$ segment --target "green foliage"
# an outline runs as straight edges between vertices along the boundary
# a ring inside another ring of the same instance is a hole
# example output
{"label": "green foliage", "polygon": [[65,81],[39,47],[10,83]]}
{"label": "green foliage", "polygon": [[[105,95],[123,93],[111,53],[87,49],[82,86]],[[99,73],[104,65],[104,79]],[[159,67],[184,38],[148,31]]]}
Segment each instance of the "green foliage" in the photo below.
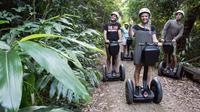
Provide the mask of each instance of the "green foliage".
{"label": "green foliage", "polygon": [[20,47],[22,47],[23,50],[25,50],[25,52],[35,59],[37,63],[38,63],[49,72],[58,80],[65,86],[65,88],[69,89],[75,92],[78,92],[76,93],[78,96],[82,96],[83,99],[87,101],[88,101],[89,96],[84,86],[79,82],[77,78],[73,77],[73,75],[74,75],[72,70],[69,66],[65,61],[68,59],[60,57],[59,54],[54,51],[50,49],[45,48],[35,43],[26,41],[27,42],[23,42],[19,43]]}
{"label": "green foliage", "polygon": [[10,23],[9,22],[9,21],[4,20],[0,20],[0,24]]}
{"label": "green foliage", "polygon": [[[24,80],[23,93],[22,107],[31,105],[32,103],[34,104],[43,103],[41,97],[34,97],[42,93],[47,91],[40,91],[51,84],[51,89],[49,89],[50,93],[50,98],[54,99],[53,95],[54,97],[57,93],[57,101],[61,98],[67,98],[68,102],[69,103],[73,101],[78,102],[81,98],[88,102],[89,95],[88,93],[90,85],[94,87],[99,83],[97,78],[95,72],[91,71],[86,72],[87,68],[83,68],[83,67],[76,55],[78,52],[75,53],[73,49],[72,49],[74,45],[69,42],[70,41],[78,44],[74,46],[80,45],[88,48],[87,53],[91,48],[94,51],[99,51],[103,53],[103,51],[95,47],[80,41],[76,40],[75,37],[82,39],[86,34],[88,38],[94,35],[99,35],[95,30],[90,29],[83,31],[79,34],[80,33],[74,33],[76,27],[74,23],[67,22],[68,20],[72,21],[69,16],[68,19],[61,17],[56,17],[48,20],[37,22],[30,22],[16,28],[12,28],[8,33],[3,36],[1,43],[1,48],[7,50],[5,49],[10,49],[10,46],[19,48],[16,45],[16,40],[22,36],[31,33],[34,31],[39,33],[42,32],[46,32],[46,26],[52,29],[51,30],[50,33],[55,32],[53,33],[58,34],[64,30],[69,31],[62,35],[68,35],[68,37],[50,34],[34,34],[21,39],[19,43],[20,47],[26,52],[22,52],[22,57],[26,74],[35,74],[37,79],[37,80]],[[32,42],[28,42],[28,40],[33,40],[33,39],[42,44],[40,45]],[[57,38],[62,38],[63,43],[58,39],[56,44],[54,43],[55,37]],[[23,58],[26,56],[25,53],[29,54],[35,61],[32,60],[32,58]],[[34,75],[27,75],[25,79],[32,79],[28,78]],[[74,39],[73,39],[69,36],[74,36]],[[39,79],[40,83],[37,87],[38,82]],[[58,89],[53,89],[52,87],[56,87]],[[17,97],[21,99],[22,97],[16,96]],[[27,103],[27,100],[32,101]],[[43,38],[47,36],[49,38]],[[63,45],[65,44],[67,41],[67,45]],[[73,62],[73,65],[69,64]],[[43,71],[45,67],[46,71]],[[42,72],[38,72],[39,69]],[[45,76],[49,76],[46,79]],[[7,108],[11,107],[3,106]],[[61,44],[62,48],[59,47]],[[76,79],[74,76],[77,75]],[[55,24],[57,25],[55,28]],[[53,75],[54,77],[50,76]],[[82,82],[84,85],[83,87]],[[44,74],[44,76],[41,75]]]}
{"label": "green foliage", "polygon": [[72,112],[72,111],[66,108],[52,107],[48,106],[50,107],[46,106],[30,106],[32,107],[27,107],[19,110],[19,112]]}
{"label": "green foliage", "polygon": [[7,108],[9,112],[14,112],[18,110],[21,101],[22,91],[22,82],[23,72],[22,67],[21,60],[16,50],[14,49],[10,49],[12,50],[4,51],[0,50],[0,56],[1,60],[0,65],[1,69],[0,70],[1,77],[0,78],[0,92],[1,90],[0,97],[0,101],[2,106]]}

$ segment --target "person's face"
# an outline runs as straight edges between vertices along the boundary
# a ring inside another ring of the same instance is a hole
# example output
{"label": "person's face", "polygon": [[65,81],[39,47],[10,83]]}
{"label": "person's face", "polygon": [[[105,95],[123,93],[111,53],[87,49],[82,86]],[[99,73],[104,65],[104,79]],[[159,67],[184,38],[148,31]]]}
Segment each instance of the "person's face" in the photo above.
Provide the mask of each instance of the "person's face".
{"label": "person's face", "polygon": [[111,17],[111,21],[113,21],[117,20],[117,16],[114,14],[112,14]]}
{"label": "person's face", "polygon": [[149,14],[147,13],[142,13],[140,16],[141,22],[144,24],[148,23],[149,19]]}
{"label": "person's face", "polygon": [[127,24],[125,24],[125,28],[128,29],[129,25]]}
{"label": "person's face", "polygon": [[178,20],[178,21],[182,19],[183,15],[181,13],[177,13],[176,16],[176,20]]}

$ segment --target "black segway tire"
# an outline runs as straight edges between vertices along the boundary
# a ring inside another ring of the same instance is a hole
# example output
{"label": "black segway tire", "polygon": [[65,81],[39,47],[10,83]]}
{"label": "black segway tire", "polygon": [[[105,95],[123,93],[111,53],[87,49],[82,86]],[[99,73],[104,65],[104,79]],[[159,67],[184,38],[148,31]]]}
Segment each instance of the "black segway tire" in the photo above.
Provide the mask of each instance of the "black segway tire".
{"label": "black segway tire", "polygon": [[107,72],[107,68],[104,64],[103,66],[103,77],[102,81],[104,82],[107,81],[107,76],[106,78]]}
{"label": "black segway tire", "polygon": [[119,68],[120,76],[120,80],[123,81],[125,80],[125,69],[122,63]]}
{"label": "black segway tire", "polygon": [[132,104],[133,103],[133,99],[134,87],[132,80],[128,79],[126,82],[125,88],[126,100],[127,104]]}
{"label": "black segway tire", "polygon": [[124,53],[122,51],[120,55],[122,62],[124,59]]}
{"label": "black segway tire", "polygon": [[152,82],[151,80],[150,88],[153,92],[154,93],[154,97],[153,102],[157,104],[159,104],[161,102],[163,95],[162,88],[161,84],[157,78],[155,78],[157,77],[153,78]]}
{"label": "black segway tire", "polygon": [[182,77],[182,64],[178,64],[177,66],[176,77],[177,79],[181,79]]}
{"label": "black segway tire", "polygon": [[161,61],[158,68],[158,75],[161,76],[163,75],[163,61]]}

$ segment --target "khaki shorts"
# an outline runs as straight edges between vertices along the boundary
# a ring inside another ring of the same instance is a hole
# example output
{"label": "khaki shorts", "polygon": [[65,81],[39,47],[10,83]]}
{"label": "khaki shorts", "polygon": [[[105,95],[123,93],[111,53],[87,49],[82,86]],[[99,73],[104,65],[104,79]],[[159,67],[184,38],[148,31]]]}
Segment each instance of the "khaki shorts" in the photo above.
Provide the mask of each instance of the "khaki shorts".
{"label": "khaki shorts", "polygon": [[127,39],[123,38],[122,43],[122,45],[127,45]]}

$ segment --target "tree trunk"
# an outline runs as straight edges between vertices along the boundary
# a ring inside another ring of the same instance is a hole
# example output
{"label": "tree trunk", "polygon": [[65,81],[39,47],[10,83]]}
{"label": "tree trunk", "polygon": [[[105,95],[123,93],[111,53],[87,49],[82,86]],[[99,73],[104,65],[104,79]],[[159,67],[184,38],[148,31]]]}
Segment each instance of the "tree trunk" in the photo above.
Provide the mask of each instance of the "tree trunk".
{"label": "tree trunk", "polygon": [[178,42],[178,50],[185,50],[186,44],[186,38],[189,38],[190,33],[196,20],[199,15],[200,9],[200,5],[198,6],[188,10],[187,13],[186,17],[184,18],[186,18],[184,24],[184,31],[183,36]]}

